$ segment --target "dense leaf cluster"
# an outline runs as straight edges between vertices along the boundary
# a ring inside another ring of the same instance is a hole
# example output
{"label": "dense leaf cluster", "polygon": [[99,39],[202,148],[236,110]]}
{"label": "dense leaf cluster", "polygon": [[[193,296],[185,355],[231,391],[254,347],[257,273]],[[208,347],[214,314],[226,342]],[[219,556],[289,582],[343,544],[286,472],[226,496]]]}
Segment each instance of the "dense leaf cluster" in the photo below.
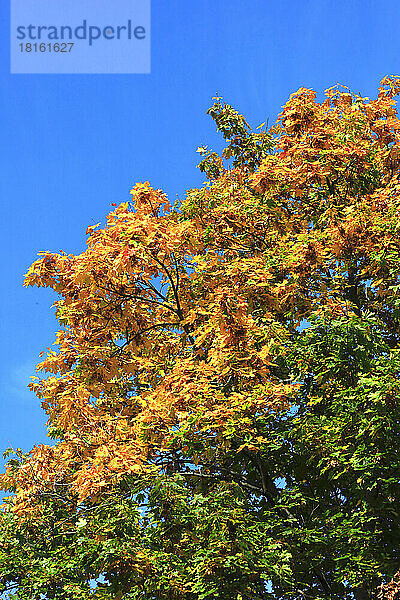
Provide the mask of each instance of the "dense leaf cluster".
{"label": "dense leaf cluster", "polygon": [[243,117],[218,97],[209,112],[228,145],[220,156],[202,147],[200,168],[209,178],[202,188],[190,190],[179,208],[170,206],[164,194],[145,183],[132,188],[132,203],[115,208],[103,228],[89,227],[88,249],[79,256],[44,252],[27,273],[26,285],[49,286],[59,294],[57,348],[47,352],[31,385],[47,414],[52,444],[35,446],[27,455],[18,450],[1,479],[3,488],[11,493],[0,516],[0,590],[19,600],[280,600],[397,600],[400,595],[400,349],[400,123],[394,106],[400,80],[386,77],[374,101],[337,87],[327,90],[324,102],[317,102],[315,92],[303,88],[291,96],[273,128],[253,133]]}

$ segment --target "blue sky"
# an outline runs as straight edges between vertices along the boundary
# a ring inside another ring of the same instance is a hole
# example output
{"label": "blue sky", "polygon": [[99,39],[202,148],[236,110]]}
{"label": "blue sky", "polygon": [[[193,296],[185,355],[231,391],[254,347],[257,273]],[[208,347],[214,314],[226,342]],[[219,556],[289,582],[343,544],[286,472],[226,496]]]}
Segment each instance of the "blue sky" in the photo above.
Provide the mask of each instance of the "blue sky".
{"label": "blue sky", "polygon": [[378,83],[385,74],[400,74],[400,3],[395,0],[297,1],[287,0],[152,0],[152,70],[150,75],[9,75],[9,25],[8,0],[2,0],[0,8],[0,110],[2,145],[0,189],[1,197],[1,250],[0,365],[0,451],[11,445],[28,450],[35,442],[45,441],[45,420],[36,397],[26,389],[40,351],[53,343],[57,325],[50,307],[55,298],[48,290],[22,288],[23,275],[40,250],[79,252],[85,248],[85,227],[103,220],[113,204],[129,199],[129,190],[135,182],[149,180],[154,187],[162,188],[173,198],[202,183],[203,177],[196,167],[199,157],[195,150],[199,144],[219,147],[212,120],[205,114],[216,92],[245,115],[255,127],[268,118],[271,125],[290,94],[302,86],[321,91],[339,82],[366,96],[375,96]]}

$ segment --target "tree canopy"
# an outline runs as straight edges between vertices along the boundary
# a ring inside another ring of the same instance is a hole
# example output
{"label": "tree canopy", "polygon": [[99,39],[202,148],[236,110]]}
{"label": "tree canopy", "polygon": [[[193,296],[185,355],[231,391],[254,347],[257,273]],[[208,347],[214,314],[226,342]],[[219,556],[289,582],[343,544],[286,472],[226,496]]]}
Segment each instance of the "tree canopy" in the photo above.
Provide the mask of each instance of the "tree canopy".
{"label": "tree canopy", "polygon": [[290,97],[272,129],[263,124],[254,133],[242,115],[218,97],[208,111],[227,144],[221,155],[200,146],[200,168],[208,180],[173,207],[163,192],[141,182],[132,189],[132,202],[116,206],[104,226],[88,226],[87,249],[79,255],[43,252],[26,274],[25,285],[53,288],[61,298],[55,304],[60,329],[56,335],[56,350],[48,349],[30,385],[48,416],[49,445],[37,445],[28,453],[16,449],[0,481],[7,495],[0,517],[0,590],[19,600],[149,600],[396,599],[400,597],[400,397],[400,126],[394,97],[400,92],[400,77],[384,78],[376,99],[364,98],[339,85],[327,90],[321,102],[313,90],[302,88]]}

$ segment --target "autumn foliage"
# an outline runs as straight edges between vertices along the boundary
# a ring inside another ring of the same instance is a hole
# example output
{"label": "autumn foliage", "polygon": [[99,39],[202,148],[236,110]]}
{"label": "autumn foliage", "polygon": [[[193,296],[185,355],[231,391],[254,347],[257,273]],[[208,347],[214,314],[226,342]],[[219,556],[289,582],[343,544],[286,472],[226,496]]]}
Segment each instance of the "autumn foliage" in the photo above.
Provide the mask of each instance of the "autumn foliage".
{"label": "autumn foliage", "polygon": [[260,127],[254,134],[242,116],[218,97],[209,112],[227,143],[222,157],[202,146],[200,167],[208,179],[202,188],[189,190],[183,202],[172,207],[164,194],[146,182],[132,188],[132,201],[116,207],[103,226],[88,227],[87,249],[80,255],[43,252],[26,274],[25,285],[53,288],[60,298],[55,304],[59,326],[55,349],[48,349],[31,384],[48,416],[50,443],[14,453],[1,484],[11,495],[4,501],[0,524],[0,589],[22,600],[145,599],[212,600],[397,598],[396,573],[400,567],[400,329],[400,125],[395,105],[400,79],[384,78],[376,100],[362,98],[339,86],[329,89],[320,103],[314,91],[302,88],[290,97],[273,128]]}

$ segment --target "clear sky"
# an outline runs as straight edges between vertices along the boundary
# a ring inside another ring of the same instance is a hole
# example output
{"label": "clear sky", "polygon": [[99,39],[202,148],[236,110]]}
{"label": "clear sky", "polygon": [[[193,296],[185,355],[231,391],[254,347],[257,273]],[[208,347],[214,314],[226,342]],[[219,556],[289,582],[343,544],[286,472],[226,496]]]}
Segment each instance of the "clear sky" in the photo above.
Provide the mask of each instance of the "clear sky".
{"label": "clear sky", "polygon": [[256,127],[268,118],[271,125],[290,94],[304,85],[320,92],[338,82],[365,96],[374,96],[380,79],[387,74],[400,74],[400,3],[396,0],[152,0],[152,70],[150,75],[9,75],[9,23],[8,0],[0,0],[0,42],[1,196],[1,226],[0,367],[0,451],[11,445],[28,450],[36,442],[45,442],[45,420],[38,401],[26,388],[41,350],[52,344],[57,326],[50,306],[56,298],[47,290],[22,287],[23,275],[40,250],[80,252],[85,248],[85,227],[103,221],[112,204],[127,200],[133,183],[148,180],[156,187],[163,188],[172,198],[183,195],[188,188],[200,185],[204,178],[196,167],[200,155],[194,153],[199,144],[219,147],[212,120],[205,114],[216,92],[245,115],[248,121]]}

